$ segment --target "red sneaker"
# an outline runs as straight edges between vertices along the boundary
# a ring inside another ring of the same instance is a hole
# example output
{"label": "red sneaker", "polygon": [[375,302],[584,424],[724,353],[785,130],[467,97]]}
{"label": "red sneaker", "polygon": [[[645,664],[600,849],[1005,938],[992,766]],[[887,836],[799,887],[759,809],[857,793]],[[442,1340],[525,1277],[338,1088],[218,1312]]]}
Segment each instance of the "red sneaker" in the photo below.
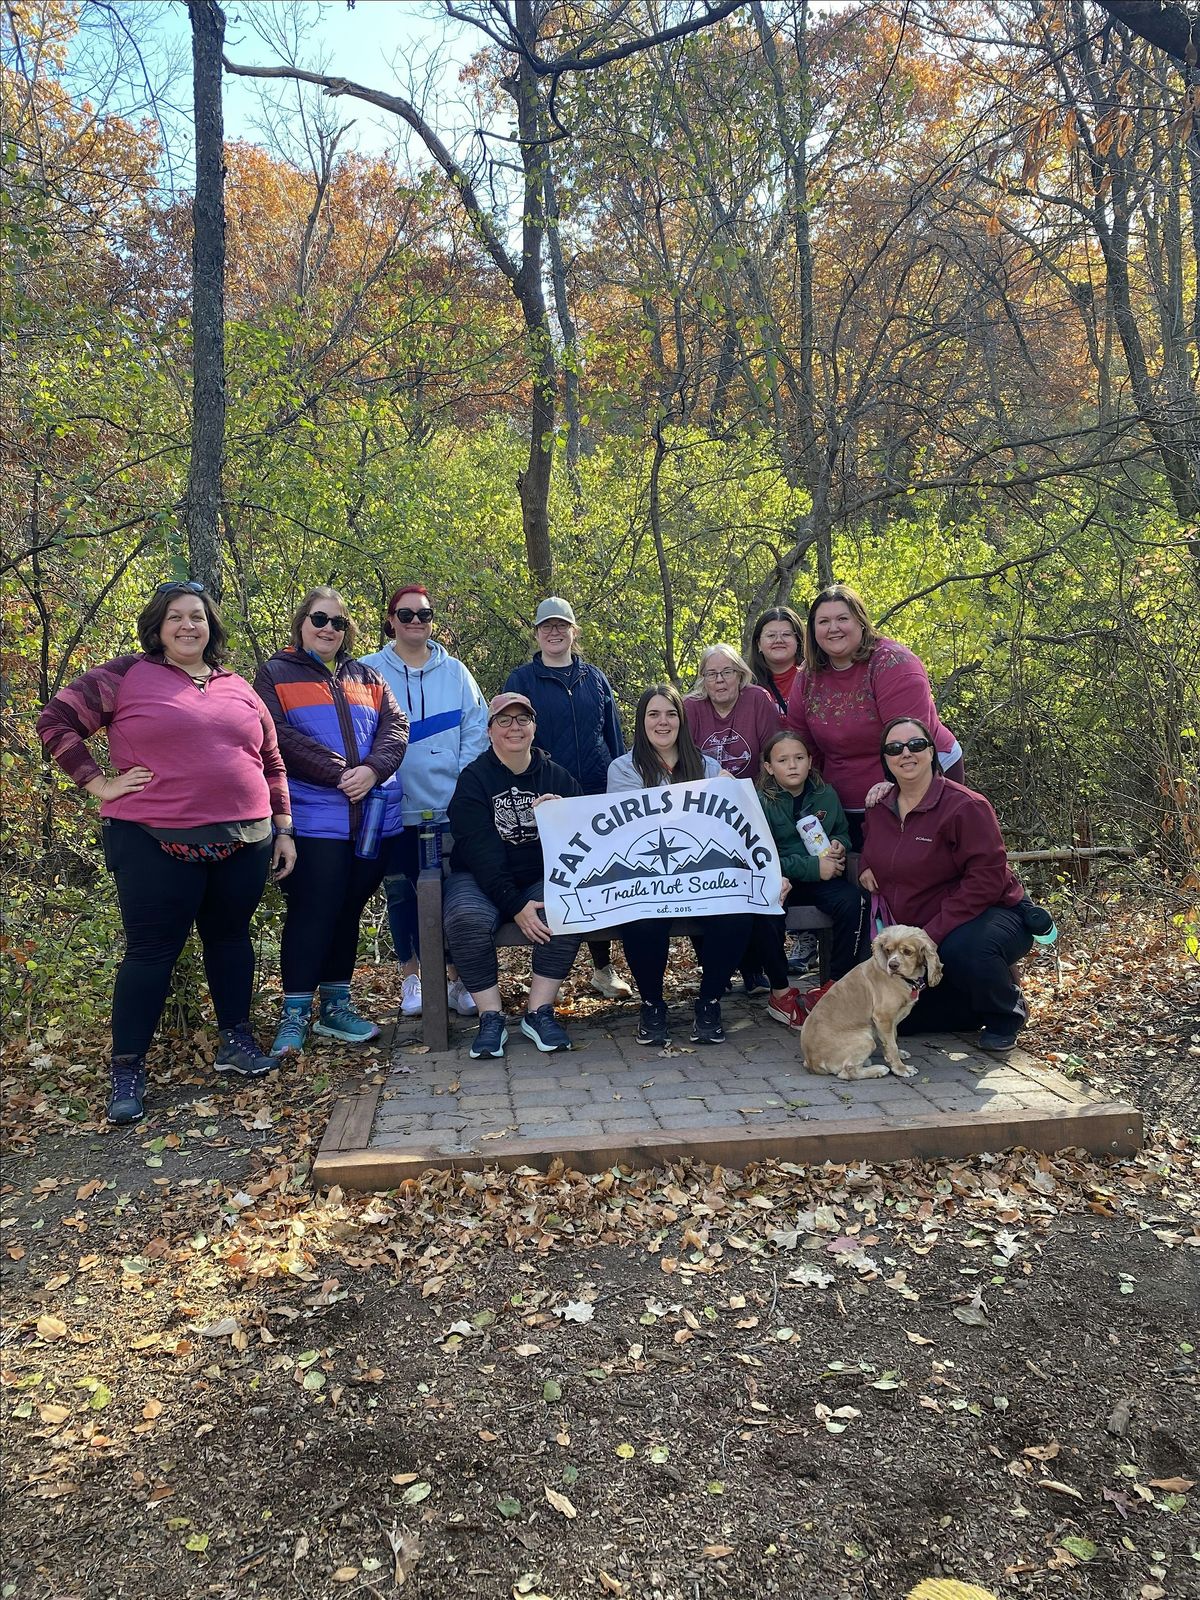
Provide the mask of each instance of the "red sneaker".
{"label": "red sneaker", "polygon": [[766,1012],[768,1017],[788,1027],[798,1028],[802,1025],[805,1015],[804,1004],[798,990],[790,987],[783,996],[777,997],[773,993],[767,1003]]}
{"label": "red sneaker", "polygon": [[800,1001],[802,1012],[801,1020],[811,1013],[821,999],[834,985],[834,980],[830,980],[817,988],[807,991]]}

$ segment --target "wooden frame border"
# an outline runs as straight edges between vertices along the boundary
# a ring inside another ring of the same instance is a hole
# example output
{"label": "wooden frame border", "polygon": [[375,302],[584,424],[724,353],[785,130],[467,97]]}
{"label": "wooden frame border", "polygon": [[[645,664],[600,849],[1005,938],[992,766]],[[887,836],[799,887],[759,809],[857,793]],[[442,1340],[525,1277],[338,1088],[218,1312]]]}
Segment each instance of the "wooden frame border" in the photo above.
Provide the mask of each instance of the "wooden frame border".
{"label": "wooden frame border", "polygon": [[861,1160],[884,1163],[913,1159],[954,1158],[1020,1147],[1050,1151],[1076,1146],[1097,1154],[1130,1155],[1142,1145],[1142,1116],[1136,1108],[1119,1102],[1085,1102],[1061,1111],[1019,1110],[999,1119],[977,1112],[899,1117],[884,1124],[844,1121],[808,1128],[796,1122],[655,1131],[653,1136],[601,1135],[582,1142],[567,1138],[494,1141],[489,1148],[449,1155],[436,1146],[368,1147],[381,1085],[374,1085],[365,1093],[352,1094],[336,1106],[313,1166],[313,1184],[368,1190],[388,1189],[427,1170],[479,1171],[489,1167],[548,1166],[555,1158],[583,1173],[597,1173],[619,1164],[635,1169],[665,1165],[684,1156],[735,1169],[779,1158],[807,1164]]}

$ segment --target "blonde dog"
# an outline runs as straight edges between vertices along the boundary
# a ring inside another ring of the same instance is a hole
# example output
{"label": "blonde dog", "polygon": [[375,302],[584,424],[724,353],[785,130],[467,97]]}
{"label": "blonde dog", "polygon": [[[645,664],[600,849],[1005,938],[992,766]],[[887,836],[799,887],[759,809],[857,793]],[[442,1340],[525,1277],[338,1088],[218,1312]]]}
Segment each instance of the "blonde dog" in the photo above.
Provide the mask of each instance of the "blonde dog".
{"label": "blonde dog", "polygon": [[[897,1044],[896,1027],[912,1011],[922,988],[939,984],[943,972],[935,944],[922,929],[910,926],[889,926],[873,940],[871,956],[841,979],[823,996],[801,1027],[800,1044],[808,1071],[849,1080],[876,1078],[892,1073],[903,1078],[914,1076],[916,1069],[905,1065]],[[868,1061],[878,1037],[887,1065]]]}

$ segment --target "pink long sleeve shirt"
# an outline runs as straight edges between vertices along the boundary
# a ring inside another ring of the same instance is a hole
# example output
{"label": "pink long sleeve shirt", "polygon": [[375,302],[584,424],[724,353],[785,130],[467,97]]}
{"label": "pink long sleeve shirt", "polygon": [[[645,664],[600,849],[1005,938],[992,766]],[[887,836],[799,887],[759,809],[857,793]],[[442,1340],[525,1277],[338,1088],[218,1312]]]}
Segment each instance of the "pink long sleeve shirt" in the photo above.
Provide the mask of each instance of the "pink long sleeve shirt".
{"label": "pink long sleeve shirt", "polygon": [[718,715],[710,699],[687,697],[683,701],[686,719],[694,740],[702,754],[712,757],[723,770],[736,777],[753,780],[758,776],[762,746],[771,734],[779,731],[781,720],[776,704],[769,692],[758,685],[751,685],[742,689],[730,712],[724,716]]}
{"label": "pink long sleeve shirt", "polygon": [[823,779],[833,786],[846,810],[862,810],[869,787],[883,778],[879,752],[883,728],[896,717],[919,718],[930,730],[939,753],[953,751],[956,741],[938,717],[925,668],[917,656],[896,641],[880,637],[870,657],[841,671],[829,667],[812,674],[804,667],[798,673],[789,698],[785,724],[799,733],[820,769]]}
{"label": "pink long sleeve shirt", "polygon": [[253,821],[291,812],[286,777],[273,722],[262,701],[242,677],[216,668],[202,693],[183,670],[141,655],[116,658],[85,673],[50,699],[38,718],[37,730],[47,751],[79,787],[103,773],[86,746],[86,739],[106,730],[112,766],[122,772],[139,765],[155,774],[144,789],[101,803],[101,814],[160,828],[189,829],[221,822]]}

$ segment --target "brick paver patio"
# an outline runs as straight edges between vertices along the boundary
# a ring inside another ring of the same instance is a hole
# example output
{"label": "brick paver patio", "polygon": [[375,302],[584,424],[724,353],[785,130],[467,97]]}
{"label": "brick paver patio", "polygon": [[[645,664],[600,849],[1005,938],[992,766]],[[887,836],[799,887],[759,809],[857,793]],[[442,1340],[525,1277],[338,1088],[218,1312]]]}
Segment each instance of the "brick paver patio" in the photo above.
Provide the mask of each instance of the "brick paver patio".
{"label": "brick paver patio", "polygon": [[1021,1051],[1005,1061],[982,1054],[965,1038],[949,1035],[902,1041],[918,1074],[848,1083],[807,1073],[794,1034],[765,1018],[762,1002],[728,999],[723,1006],[727,1038],[724,1046],[698,1048],[686,1044],[690,1007],[671,1009],[676,1044],[666,1053],[635,1045],[636,1006],[615,1007],[589,1020],[568,1019],[575,1050],[542,1056],[511,1020],[507,1059],[472,1061],[468,1055],[474,1024],[461,1021],[447,1052],[421,1054],[419,1024],[398,1023],[391,1041],[391,1066],[366,1075],[336,1107],[317,1160],[316,1180],[369,1188],[387,1187],[425,1168],[546,1165],[557,1156],[581,1170],[602,1170],[616,1163],[659,1164],[685,1155],[734,1166],[774,1156],[794,1160],[898,1159],[1004,1149],[1017,1144],[1052,1150],[1075,1144],[1094,1151],[1129,1152],[1141,1143],[1141,1117],[1132,1107],[1089,1096],[1062,1075]]}

